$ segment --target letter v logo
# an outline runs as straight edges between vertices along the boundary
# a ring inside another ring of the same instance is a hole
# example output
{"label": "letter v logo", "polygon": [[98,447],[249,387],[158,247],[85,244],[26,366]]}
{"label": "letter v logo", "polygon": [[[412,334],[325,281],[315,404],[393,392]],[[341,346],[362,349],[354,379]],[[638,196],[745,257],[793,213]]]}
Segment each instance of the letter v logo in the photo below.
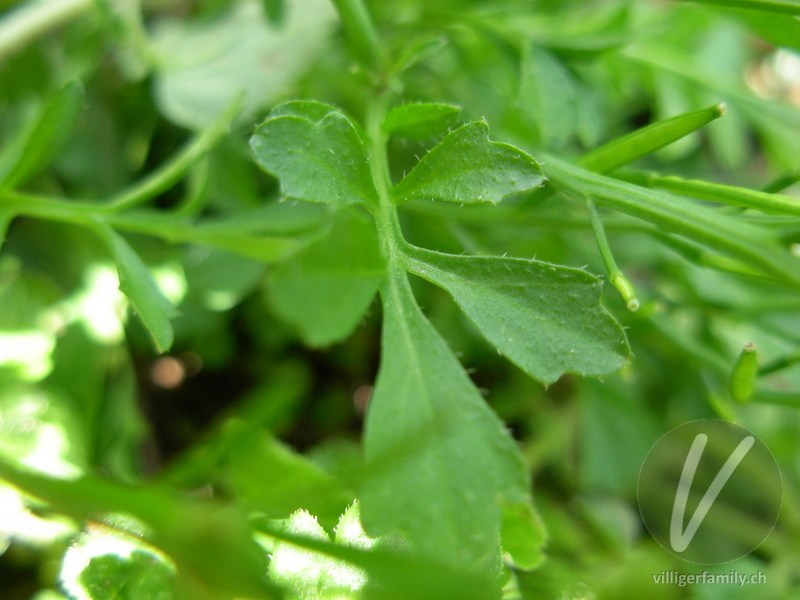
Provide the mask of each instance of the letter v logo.
{"label": "letter v logo", "polygon": [[701,459],[708,440],[708,435],[700,433],[694,439],[685,461],[675,497],[670,525],[669,535],[670,545],[675,552],[684,552],[691,542],[722,489],[733,473],[755,443],[755,439],[752,435],[742,439],[715,477],[700,501],[685,530],[683,528],[684,518],[689,495],[698,465]]}

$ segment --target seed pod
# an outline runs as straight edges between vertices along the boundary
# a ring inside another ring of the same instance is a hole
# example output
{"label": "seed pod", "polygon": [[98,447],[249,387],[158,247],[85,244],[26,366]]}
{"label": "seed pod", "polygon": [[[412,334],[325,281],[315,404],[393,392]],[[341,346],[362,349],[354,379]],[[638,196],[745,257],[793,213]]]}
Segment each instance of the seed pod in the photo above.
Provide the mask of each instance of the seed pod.
{"label": "seed pod", "polygon": [[741,403],[747,402],[751,397],[753,392],[758,371],[756,345],[754,342],[746,342],[734,365],[731,378],[731,394],[734,400]]}

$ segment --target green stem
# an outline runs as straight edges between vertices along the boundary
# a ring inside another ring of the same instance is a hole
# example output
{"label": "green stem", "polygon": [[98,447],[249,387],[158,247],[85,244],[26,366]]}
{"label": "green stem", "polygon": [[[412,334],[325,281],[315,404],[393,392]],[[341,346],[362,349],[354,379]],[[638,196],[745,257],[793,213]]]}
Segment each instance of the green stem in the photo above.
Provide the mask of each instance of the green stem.
{"label": "green stem", "polygon": [[385,57],[376,30],[368,12],[362,0],[333,0],[355,52],[363,65],[381,75],[385,72]]}
{"label": "green stem", "polygon": [[767,375],[782,370],[800,362],[800,351],[797,351],[792,354],[786,355],[774,360],[771,362],[763,366],[759,371],[759,375]]}
{"label": "green stem", "polygon": [[32,41],[46,33],[75,18],[93,7],[94,0],[32,0],[22,6],[9,12],[0,22],[0,60],[11,54],[27,47]]}
{"label": "green stem", "polygon": [[800,168],[798,168],[781,175],[772,181],[763,186],[759,191],[766,193],[778,193],[795,184],[800,182]]}
{"label": "green stem", "polygon": [[233,121],[237,115],[241,106],[241,97],[239,97],[222,113],[215,123],[198,134],[183,147],[176,155],[160,166],[153,172],[127,190],[118,194],[100,209],[114,212],[141,204],[159,195],[172,187],[183,178],[194,165],[214,148],[229,131]]}
{"label": "green stem", "polygon": [[587,199],[587,204],[589,211],[592,227],[597,243],[600,252],[609,275],[609,281],[615,286],[622,296],[626,303],[628,310],[634,312],[639,309],[640,304],[637,298],[633,286],[618,267],[609,246],[601,218],[595,204],[591,199]]}

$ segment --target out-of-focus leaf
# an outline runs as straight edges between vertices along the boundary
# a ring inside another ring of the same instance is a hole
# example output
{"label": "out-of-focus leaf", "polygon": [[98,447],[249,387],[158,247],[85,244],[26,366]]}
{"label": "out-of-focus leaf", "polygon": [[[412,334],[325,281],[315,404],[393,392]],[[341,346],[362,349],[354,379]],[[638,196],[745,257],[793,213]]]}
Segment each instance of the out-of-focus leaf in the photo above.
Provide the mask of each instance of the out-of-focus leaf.
{"label": "out-of-focus leaf", "polygon": [[226,434],[230,439],[226,473],[237,496],[246,502],[249,507],[273,518],[285,518],[298,509],[307,510],[327,523],[334,523],[343,510],[354,499],[334,479],[305,458],[278,441],[262,430],[249,427],[244,422],[228,424]]}
{"label": "out-of-focus leaf", "polygon": [[438,285],[448,291],[489,342],[532,377],[548,385],[567,372],[589,375],[601,375],[617,370],[625,364],[630,353],[625,335],[620,326],[600,304],[601,282],[594,276],[582,270],[548,264],[540,261],[509,258],[456,256],[411,247],[406,252],[411,261],[408,266],[412,272]]}
{"label": "out-of-focus leaf", "polygon": [[[350,120],[338,111],[326,112],[326,105],[316,105],[312,103],[292,103],[292,114],[269,118],[257,128],[251,139],[251,148],[256,160],[263,169],[279,178],[283,195],[288,198],[338,205],[356,203],[373,204],[377,202],[377,196],[363,143],[356,129]],[[313,119],[297,115],[297,111],[301,111]],[[317,119],[324,110],[326,116]]]}
{"label": "out-of-focus leaf", "polygon": [[165,352],[172,345],[174,334],[170,320],[176,313],[175,307],[164,295],[156,283],[150,270],[138,255],[122,237],[109,227],[104,226],[99,228],[112,251],[118,268],[120,283],[120,290],[126,295],[145,326],[152,336],[156,349],[160,352]]}
{"label": "out-of-focus leaf", "polygon": [[274,588],[264,581],[266,562],[262,551],[253,539],[245,517],[236,507],[218,502],[189,500],[177,497],[159,488],[128,486],[89,476],[68,480],[52,478],[22,467],[0,455],[0,477],[29,494],[45,502],[55,511],[82,521],[91,520],[99,513],[124,513],[142,522],[151,531],[145,539],[169,556],[175,563],[180,578],[206,588],[205,593],[270,600],[281,597]]}
{"label": "out-of-focus leaf", "polygon": [[17,144],[12,144],[11,150],[0,158],[0,189],[8,189],[17,187],[49,165],[52,160],[57,157],[71,136],[83,108],[84,98],[83,86],[77,81],[68,84],[57,93],[44,108],[30,130],[26,132]]}
{"label": "out-of-focus leaf", "polygon": [[311,62],[323,46],[328,33],[336,20],[332,5],[325,0],[298,0],[288,4],[284,22],[280,28],[270,27],[263,13],[263,0],[241,0],[232,4],[225,16],[206,23],[177,20],[163,21],[155,25],[153,34],[154,50],[157,57],[157,74],[155,82],[156,100],[162,112],[176,123],[194,129],[200,129],[211,123],[243,91],[246,95],[247,104],[242,119],[251,119],[264,107],[284,95],[295,80]]}
{"label": "out-of-focus leaf", "polygon": [[262,0],[264,10],[268,18],[273,25],[280,25],[284,17],[286,10],[286,0]]}
{"label": "out-of-focus leaf", "polygon": [[404,272],[391,272],[381,289],[384,306],[381,364],[375,389],[368,408],[364,442],[367,464],[361,497],[363,522],[368,534],[374,537],[398,530],[406,532],[417,552],[466,570],[478,568],[489,577],[497,574],[502,503],[507,502],[529,502],[529,480],[519,450],[499,419],[488,406],[444,341],[418,308]]}
{"label": "out-of-focus leaf", "polygon": [[383,124],[383,132],[401,137],[418,140],[430,138],[444,131],[455,122],[461,109],[457,106],[442,104],[406,104],[392,109],[387,115]]}
{"label": "out-of-focus leaf", "polygon": [[563,145],[575,132],[577,121],[575,87],[572,76],[562,62],[548,51],[535,46],[528,46],[522,56],[520,89],[517,101],[521,112],[534,123],[539,134],[540,142],[546,147],[557,148]]}
{"label": "out-of-focus leaf", "polygon": [[489,126],[483,121],[475,121],[459,128],[447,135],[444,140],[423,157],[413,170],[391,191],[395,204],[414,199],[435,199],[467,204],[481,202],[497,203],[508,196],[535,189],[541,185],[544,179],[538,163],[526,153],[511,145],[489,141]]}
{"label": "out-of-focus leaf", "polygon": [[277,267],[270,280],[268,290],[271,303],[278,315],[296,327],[304,341],[311,346],[326,346],[340,341],[349,336],[362,319],[374,297],[384,273],[384,261],[380,252],[374,228],[371,223],[351,218],[339,218],[334,224],[331,232]]}

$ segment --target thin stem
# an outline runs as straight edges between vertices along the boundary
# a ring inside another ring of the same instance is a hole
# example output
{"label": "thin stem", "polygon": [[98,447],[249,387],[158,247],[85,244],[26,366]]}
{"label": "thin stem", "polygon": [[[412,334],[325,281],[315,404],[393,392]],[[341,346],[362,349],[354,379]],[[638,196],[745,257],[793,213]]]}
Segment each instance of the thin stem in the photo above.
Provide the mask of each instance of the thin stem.
{"label": "thin stem", "polygon": [[0,59],[25,48],[35,39],[69,21],[92,8],[95,0],[33,0],[9,12],[6,17],[0,20]]}
{"label": "thin stem", "polygon": [[141,204],[159,195],[172,187],[229,132],[232,122],[239,111],[242,98],[238,98],[223,112],[216,122],[193,138],[174,156],[150,174],[127,190],[122,192],[114,197],[100,209],[114,212]]}
{"label": "thin stem", "polygon": [[379,74],[383,74],[385,70],[385,57],[376,30],[369,14],[362,0],[333,0],[353,47],[363,65]]}
{"label": "thin stem", "polygon": [[800,168],[798,168],[781,175],[772,181],[763,186],[760,190],[761,192],[774,194],[781,192],[787,188],[799,182],[800,182]]}
{"label": "thin stem", "polygon": [[759,375],[767,375],[782,370],[800,362],[800,351],[793,352],[794,353],[780,357],[765,365],[759,370]]}
{"label": "thin stem", "polygon": [[591,199],[587,199],[587,204],[589,211],[592,227],[597,243],[600,252],[609,275],[609,281],[615,286],[622,296],[626,303],[628,310],[633,311],[637,311],[640,305],[639,301],[636,297],[635,291],[632,285],[619,268],[615,261],[609,245],[597,207]]}

